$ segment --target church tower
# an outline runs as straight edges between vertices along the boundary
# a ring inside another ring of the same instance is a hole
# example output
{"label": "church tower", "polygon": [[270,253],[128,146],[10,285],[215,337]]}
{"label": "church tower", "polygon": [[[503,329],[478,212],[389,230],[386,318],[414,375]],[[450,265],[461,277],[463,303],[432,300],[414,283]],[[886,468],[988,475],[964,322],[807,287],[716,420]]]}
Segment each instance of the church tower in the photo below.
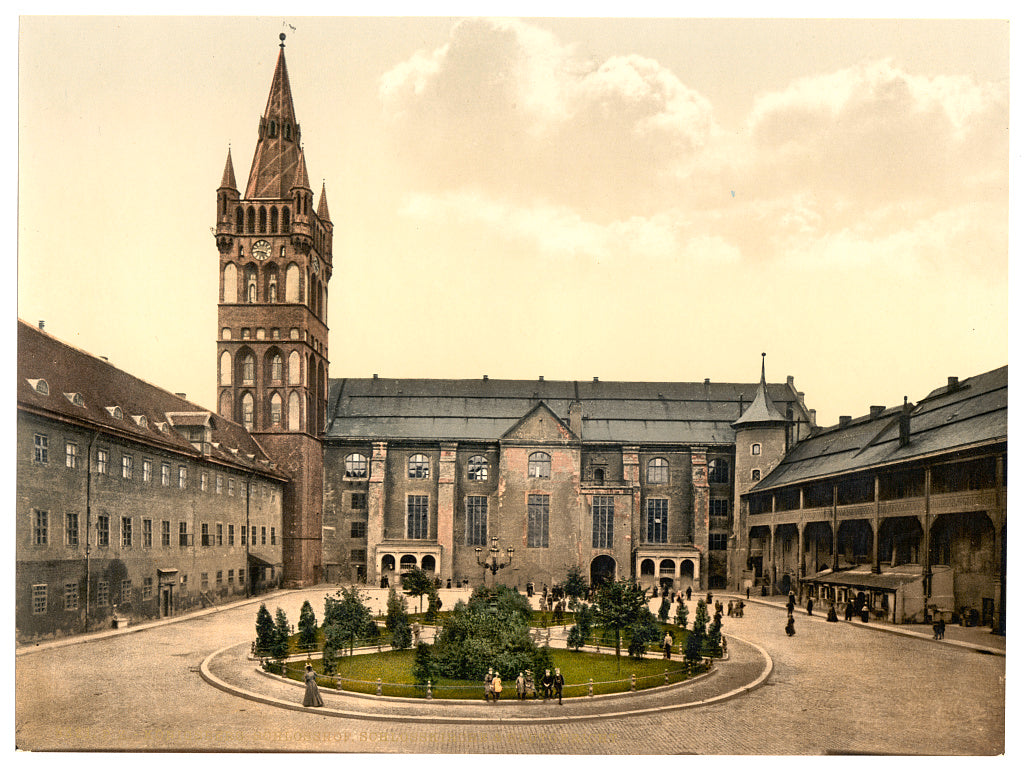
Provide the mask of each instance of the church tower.
{"label": "church tower", "polygon": [[298,588],[320,581],[323,489],[323,453],[321,436],[326,410],[328,382],[327,289],[332,270],[333,226],[328,212],[325,186],[314,209],[299,126],[295,116],[281,33],[281,47],[264,113],[259,121],[257,142],[244,196],[237,189],[230,148],[217,196],[216,243],[219,251],[218,380],[218,413],[245,426],[292,480],[285,491],[283,506],[283,585]]}

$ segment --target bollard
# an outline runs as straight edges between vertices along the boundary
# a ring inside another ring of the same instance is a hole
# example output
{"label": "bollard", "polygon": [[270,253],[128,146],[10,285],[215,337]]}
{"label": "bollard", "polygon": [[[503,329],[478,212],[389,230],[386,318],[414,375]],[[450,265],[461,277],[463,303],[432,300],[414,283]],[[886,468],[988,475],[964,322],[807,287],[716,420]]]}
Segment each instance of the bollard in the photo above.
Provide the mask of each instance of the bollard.
{"label": "bollard", "polygon": [[631,686],[630,690],[635,692],[637,690],[636,685],[636,677],[635,673],[633,673],[630,678]]}
{"label": "bollard", "polygon": [[588,698],[593,698],[593,689],[594,683],[593,678],[589,678],[588,693]]}
{"label": "bollard", "polygon": [[376,695],[378,696],[382,696],[382,678],[378,678],[377,680]]}
{"label": "bollard", "polygon": [[432,681],[428,679],[427,684],[427,689],[426,696],[427,700],[432,699]]}
{"label": "bollard", "polygon": [[669,680],[668,671],[666,668],[664,671],[664,684],[669,684]]}

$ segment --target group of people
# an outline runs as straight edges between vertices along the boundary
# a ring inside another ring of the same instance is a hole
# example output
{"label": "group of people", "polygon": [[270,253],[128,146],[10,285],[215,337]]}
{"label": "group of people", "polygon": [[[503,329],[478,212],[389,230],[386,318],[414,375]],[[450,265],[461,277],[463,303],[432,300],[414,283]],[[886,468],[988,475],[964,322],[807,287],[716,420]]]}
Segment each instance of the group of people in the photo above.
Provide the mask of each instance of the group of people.
{"label": "group of people", "polygon": [[738,600],[734,603],[731,599],[727,607],[727,615],[730,617],[743,617],[745,604],[744,600]]}
{"label": "group of people", "polygon": [[[552,676],[550,669],[546,669],[540,681],[540,686],[543,692],[543,700],[547,700],[556,697],[560,706],[562,702],[562,696],[565,680],[558,667]],[[499,673],[490,668],[484,678],[484,701],[499,701],[502,693],[502,683]],[[532,670],[520,671],[515,683],[517,699],[524,700],[529,696],[536,696],[536,690]]]}

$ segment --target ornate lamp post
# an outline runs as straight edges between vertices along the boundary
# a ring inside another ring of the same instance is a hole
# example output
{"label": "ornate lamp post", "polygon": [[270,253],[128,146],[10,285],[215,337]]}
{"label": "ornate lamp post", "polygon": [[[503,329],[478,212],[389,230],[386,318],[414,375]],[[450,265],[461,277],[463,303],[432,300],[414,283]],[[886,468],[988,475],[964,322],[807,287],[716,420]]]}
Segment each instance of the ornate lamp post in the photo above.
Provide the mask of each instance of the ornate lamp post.
{"label": "ornate lamp post", "polygon": [[497,536],[491,536],[491,544],[486,557],[484,557],[481,547],[476,547],[476,563],[484,569],[484,583],[486,586],[486,571],[490,570],[492,577],[500,570],[510,565],[513,560],[515,550],[512,546],[506,547],[507,561],[501,562],[499,560],[500,551],[498,547],[498,540]]}

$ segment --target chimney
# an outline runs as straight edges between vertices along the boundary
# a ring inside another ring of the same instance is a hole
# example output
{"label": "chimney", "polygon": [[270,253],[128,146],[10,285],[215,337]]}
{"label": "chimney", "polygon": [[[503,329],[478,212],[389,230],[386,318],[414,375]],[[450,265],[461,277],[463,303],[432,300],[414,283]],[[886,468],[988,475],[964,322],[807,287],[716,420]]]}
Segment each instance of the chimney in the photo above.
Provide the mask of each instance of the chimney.
{"label": "chimney", "polygon": [[487,382],[489,378],[487,374],[484,374],[483,377],[483,381]]}
{"label": "chimney", "polygon": [[187,394],[183,392],[176,392],[175,395],[180,398],[185,399],[187,399]]}
{"label": "chimney", "polygon": [[869,411],[870,409],[870,417],[876,417],[878,416],[887,408],[883,405],[871,405]]}
{"label": "chimney", "polygon": [[787,384],[791,389],[795,388],[795,383],[794,376],[790,375],[787,375],[786,380]]}
{"label": "chimney", "polygon": [[372,376],[372,377],[374,380],[378,379],[378,374],[376,373],[375,372]]}
{"label": "chimney", "polygon": [[593,376],[593,382],[599,382],[599,377],[595,376],[594,378]]}
{"label": "chimney", "polygon": [[907,401],[907,396],[904,396],[904,404],[899,419],[899,447],[904,447],[908,445],[910,441],[910,407]]}
{"label": "chimney", "polygon": [[581,404],[577,401],[573,401],[569,407],[569,422],[570,430],[578,437],[582,437],[582,409]]}
{"label": "chimney", "polygon": [[45,320],[39,320],[38,327],[42,331],[45,327]]}
{"label": "chimney", "polygon": [[839,426],[842,427],[848,426],[853,418],[849,415],[839,415]]}
{"label": "chimney", "polygon": [[544,376],[542,375],[540,376],[539,377],[539,381],[542,382],[544,381]]}
{"label": "chimney", "polygon": [[947,379],[947,392],[954,392],[959,388],[958,377],[954,376],[949,376]]}

